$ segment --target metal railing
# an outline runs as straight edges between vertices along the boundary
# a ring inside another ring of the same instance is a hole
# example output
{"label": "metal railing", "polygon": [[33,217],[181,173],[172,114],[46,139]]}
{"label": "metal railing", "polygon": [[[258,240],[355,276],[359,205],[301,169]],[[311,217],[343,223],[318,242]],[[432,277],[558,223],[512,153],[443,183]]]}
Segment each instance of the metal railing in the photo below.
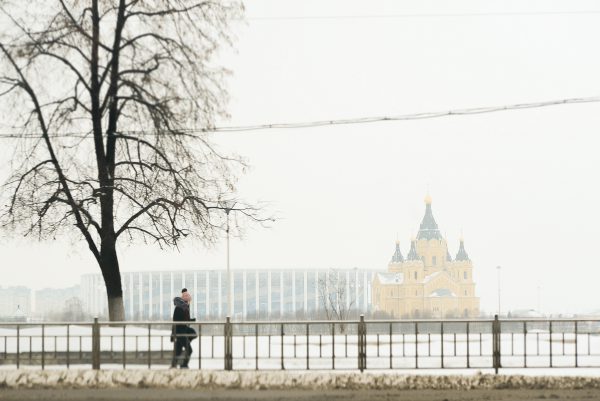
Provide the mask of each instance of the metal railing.
{"label": "metal railing", "polygon": [[[191,343],[194,350],[189,367],[199,369],[254,370],[275,370],[346,369],[363,371],[367,369],[471,369],[530,368],[563,368],[600,367],[600,320],[580,319],[558,320],[536,319],[432,320],[366,320],[362,317],[357,321],[311,321],[243,322],[232,321],[190,322],[199,337]],[[33,368],[76,367],[107,368],[147,367],[151,369],[170,367],[175,353],[170,333],[174,322],[100,322],[95,318],[93,323],[0,323],[0,367]]]}

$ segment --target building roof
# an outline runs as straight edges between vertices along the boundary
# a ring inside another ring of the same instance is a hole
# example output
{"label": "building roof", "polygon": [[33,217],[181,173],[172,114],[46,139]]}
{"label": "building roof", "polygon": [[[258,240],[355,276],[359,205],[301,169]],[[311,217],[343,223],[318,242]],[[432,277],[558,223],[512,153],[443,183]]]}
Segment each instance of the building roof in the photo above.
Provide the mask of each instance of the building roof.
{"label": "building roof", "polygon": [[396,246],[395,251],[392,257],[391,262],[392,263],[399,263],[404,262],[404,259],[400,249],[400,246],[399,241],[396,241]]}
{"label": "building roof", "polygon": [[426,209],[425,214],[423,218],[417,235],[417,239],[424,239],[428,240],[435,239],[441,240],[442,236],[440,232],[437,224],[434,218],[432,213],[431,202],[431,197],[428,196],[425,200],[426,205]]}
{"label": "building roof", "polygon": [[423,281],[424,284],[429,282],[436,277],[442,273],[443,272],[439,271],[434,273],[433,273],[425,277]]}
{"label": "building roof", "polygon": [[466,261],[470,260],[468,255],[464,247],[464,240],[461,238],[460,242],[460,246],[455,259],[457,261]]}
{"label": "building roof", "polygon": [[416,240],[413,239],[411,242],[411,247],[409,252],[407,255],[407,260],[420,260],[420,258],[416,250]]}
{"label": "building roof", "polygon": [[456,297],[456,294],[454,293],[450,290],[446,288],[440,288],[435,290],[428,295],[428,297]]}
{"label": "building roof", "polygon": [[385,272],[387,273],[376,273],[377,278],[381,284],[401,284],[403,281],[403,273],[389,273]]}

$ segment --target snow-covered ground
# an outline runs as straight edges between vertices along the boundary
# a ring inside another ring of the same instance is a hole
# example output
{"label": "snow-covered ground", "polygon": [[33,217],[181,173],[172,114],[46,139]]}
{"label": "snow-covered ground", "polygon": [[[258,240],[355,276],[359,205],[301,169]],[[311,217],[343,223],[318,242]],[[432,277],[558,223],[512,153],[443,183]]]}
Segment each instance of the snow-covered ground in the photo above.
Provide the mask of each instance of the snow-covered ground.
{"label": "snow-covered ground", "polygon": [[[372,329],[367,336],[367,370],[406,369],[412,372],[416,367],[445,372],[475,372],[479,369],[492,369],[492,333],[446,333],[442,337],[439,332],[419,334],[417,344],[414,333],[386,333],[383,329],[376,335]],[[357,370],[357,336],[353,334],[320,334],[303,335],[296,331],[295,335],[238,335],[233,338],[233,367],[237,370],[274,369],[284,368],[302,370],[308,369],[315,370],[344,369]],[[553,332],[551,345],[549,331],[538,329],[529,331],[527,335],[517,332],[501,335],[501,363],[506,372],[533,373],[551,365],[556,368],[591,367],[599,369],[569,369],[581,374],[600,370],[600,334]],[[68,351],[72,355],[71,363],[76,365],[79,352],[90,352],[92,347],[91,326],[69,325],[69,339],[67,343],[67,326],[44,326],[44,340],[42,345],[42,330],[39,325],[20,329],[18,348],[24,360],[29,354],[43,351],[49,355]],[[118,354],[123,351],[132,352],[162,351],[168,357],[172,351],[169,330],[150,329],[146,327],[128,326],[125,330],[121,327],[101,327],[101,351],[113,351],[116,355],[112,361],[103,361],[102,368],[123,368]],[[191,367],[205,369],[223,369],[224,347],[224,336],[213,334],[219,332],[219,327],[214,327],[210,335],[203,335],[193,342],[194,352]],[[0,328],[0,363],[5,359],[12,359],[17,350],[17,331],[13,328]],[[153,368],[161,369],[168,366],[154,363]],[[13,368],[14,364],[2,364],[4,368]],[[443,354],[443,369],[453,368],[441,371]],[[470,370],[466,370],[468,358]],[[551,370],[543,369],[545,375]],[[566,369],[555,369],[562,372]]]}
{"label": "snow-covered ground", "polygon": [[216,389],[291,389],[331,390],[335,389],[360,390],[370,389],[377,390],[417,390],[421,389],[434,390],[511,389],[551,389],[555,390],[590,389],[600,389],[600,380],[596,377],[570,377],[473,374],[469,375],[411,375],[368,371],[364,373],[350,372],[297,372],[275,371],[242,372],[182,370],[166,370],[156,371],[132,369],[125,371],[97,370],[63,370],[40,371],[8,370],[0,371],[0,389],[64,389],[143,388],[166,389],[195,389],[199,390]]}

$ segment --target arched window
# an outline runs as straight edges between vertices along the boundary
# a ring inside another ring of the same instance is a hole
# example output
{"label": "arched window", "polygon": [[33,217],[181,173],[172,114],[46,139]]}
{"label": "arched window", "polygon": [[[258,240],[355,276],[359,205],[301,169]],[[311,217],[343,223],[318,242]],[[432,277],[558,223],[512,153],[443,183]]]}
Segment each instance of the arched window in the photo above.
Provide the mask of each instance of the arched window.
{"label": "arched window", "polygon": [[436,260],[437,262],[436,257],[437,256],[432,256],[432,265],[435,266],[436,266]]}
{"label": "arched window", "polygon": [[417,277],[417,271],[414,271],[414,278],[416,281]]}
{"label": "arched window", "polygon": [[467,279],[467,273],[465,270],[463,273],[464,279]]}

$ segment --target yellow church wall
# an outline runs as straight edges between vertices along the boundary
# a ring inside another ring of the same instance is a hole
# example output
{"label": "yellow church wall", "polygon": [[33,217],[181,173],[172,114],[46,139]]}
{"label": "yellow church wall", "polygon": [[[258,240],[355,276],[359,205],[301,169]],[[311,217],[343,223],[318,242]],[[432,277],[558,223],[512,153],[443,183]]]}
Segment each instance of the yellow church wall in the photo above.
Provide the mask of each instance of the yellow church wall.
{"label": "yellow church wall", "polygon": [[[446,260],[447,244],[445,240],[430,239],[432,240],[420,239],[422,240],[417,240],[416,245],[417,252],[420,257],[424,258],[425,266],[427,268],[433,267],[438,268],[445,266]],[[435,255],[435,265],[433,258]]]}

